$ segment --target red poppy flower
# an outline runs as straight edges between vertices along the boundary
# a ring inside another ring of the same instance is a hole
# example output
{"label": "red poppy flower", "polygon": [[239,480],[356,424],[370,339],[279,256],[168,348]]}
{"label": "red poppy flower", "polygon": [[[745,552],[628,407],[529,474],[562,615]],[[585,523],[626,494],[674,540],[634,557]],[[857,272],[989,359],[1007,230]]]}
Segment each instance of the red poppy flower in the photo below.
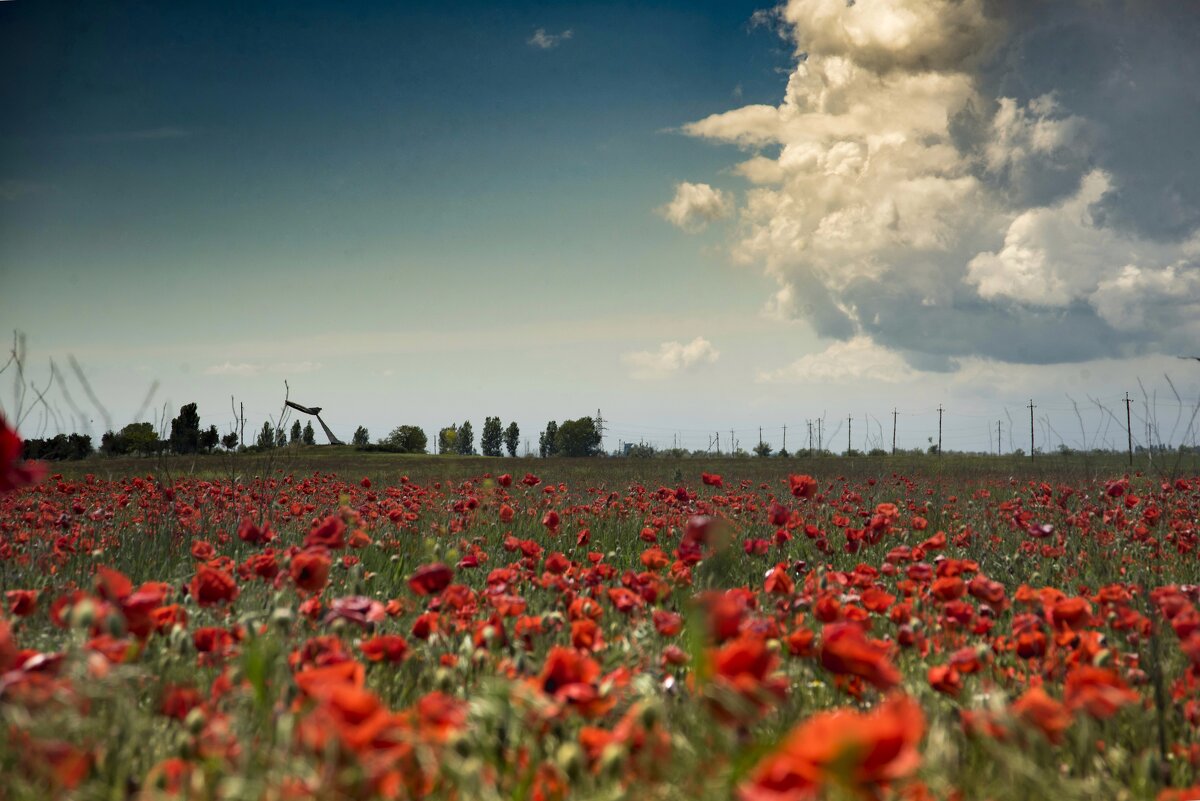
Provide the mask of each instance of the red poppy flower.
{"label": "red poppy flower", "polygon": [[768,574],[764,583],[764,589],[768,594],[787,595],[791,595],[794,590],[794,581],[788,573],[788,567],[786,563],[778,563]]}
{"label": "red poppy flower", "polygon": [[363,642],[360,647],[365,657],[371,661],[376,662],[386,661],[392,663],[400,663],[408,653],[408,644],[406,640],[398,635],[390,634],[381,634]]}
{"label": "red poppy flower", "polygon": [[1063,704],[1050,697],[1040,685],[1027,690],[1012,706],[1012,710],[1016,716],[1040,730],[1052,743],[1059,743],[1064,733],[1073,722],[1072,714]]}
{"label": "red poppy flower", "polygon": [[265,523],[260,527],[250,519],[246,519],[240,525],[238,531],[238,537],[243,541],[252,544],[261,544],[269,542],[274,539],[274,533],[271,529],[269,523]]}
{"label": "red poppy flower", "polygon": [[192,543],[191,550],[192,557],[200,561],[208,561],[214,558],[216,551],[213,545],[207,541],[197,540]]}
{"label": "red poppy flower", "polygon": [[33,590],[10,590],[5,593],[5,597],[10,614],[19,617],[24,617],[33,613],[36,608],[37,592]]}
{"label": "red poppy flower", "polygon": [[654,627],[663,637],[673,637],[681,631],[683,631],[683,617],[673,612],[669,612],[665,609],[655,609],[650,616],[654,621]]}
{"label": "red poppy flower", "polygon": [[835,674],[859,676],[881,690],[890,689],[900,682],[899,672],[888,658],[886,645],[868,639],[860,626],[855,623],[833,623],[823,628],[820,658],[823,666]]}
{"label": "red poppy flower", "polygon": [[423,596],[435,594],[442,591],[450,584],[453,577],[453,571],[443,563],[434,563],[418,568],[409,581],[409,587],[415,594]]}
{"label": "red poppy flower", "polygon": [[1072,709],[1084,708],[1092,717],[1102,720],[1112,717],[1123,706],[1139,702],[1139,695],[1130,689],[1114,670],[1089,665],[1078,665],[1067,675],[1064,691],[1064,696],[1067,706]]}
{"label": "red poppy flower", "polygon": [[816,480],[812,477],[808,475],[789,475],[789,481],[790,491],[794,497],[798,498],[811,499],[816,494],[818,487]]}
{"label": "red poppy flower", "polygon": [[327,553],[322,549],[311,549],[299,553],[292,557],[289,569],[289,573],[293,581],[298,588],[310,593],[317,593],[324,587],[327,582],[331,566],[331,561]]}
{"label": "red poppy flower", "polygon": [[201,565],[189,588],[191,593],[199,605],[203,607],[225,602],[231,602],[238,596],[239,592],[236,581],[228,572],[205,565]]}
{"label": "red poppy flower", "polygon": [[329,515],[318,523],[307,535],[304,542],[304,548],[320,546],[333,550],[339,549],[345,545],[344,536],[347,527],[344,521],[338,515]]}
{"label": "red poppy flower", "polygon": [[571,636],[572,646],[583,651],[596,651],[603,647],[603,640],[601,631],[596,622],[587,618],[571,622]]}
{"label": "red poppy flower", "polygon": [[556,646],[547,654],[541,674],[537,678],[537,685],[547,694],[559,702],[578,710],[585,717],[595,717],[609,710],[615,705],[615,698],[601,696],[596,686],[601,674],[599,665],[591,658],[573,649]]}

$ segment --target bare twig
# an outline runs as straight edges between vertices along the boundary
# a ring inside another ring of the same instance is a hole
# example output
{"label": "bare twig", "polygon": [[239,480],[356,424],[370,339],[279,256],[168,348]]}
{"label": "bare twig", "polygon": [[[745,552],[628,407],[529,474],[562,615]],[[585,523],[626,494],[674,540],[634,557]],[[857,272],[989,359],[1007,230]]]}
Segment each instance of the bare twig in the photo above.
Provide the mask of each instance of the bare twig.
{"label": "bare twig", "polygon": [[83,388],[86,395],[99,412],[105,424],[107,430],[113,430],[113,426],[111,417],[92,389],[80,365],[73,355],[69,354],[68,361],[72,369]]}

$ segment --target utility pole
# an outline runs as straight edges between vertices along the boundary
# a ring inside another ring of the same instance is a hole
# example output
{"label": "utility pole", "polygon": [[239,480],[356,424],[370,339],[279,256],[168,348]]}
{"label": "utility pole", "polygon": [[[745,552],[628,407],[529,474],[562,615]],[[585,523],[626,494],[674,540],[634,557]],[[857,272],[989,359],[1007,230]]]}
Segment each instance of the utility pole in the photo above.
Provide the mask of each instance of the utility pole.
{"label": "utility pole", "polygon": [[812,455],[812,438],[813,428],[811,420],[806,420],[808,432],[807,444],[808,456],[811,457]]}
{"label": "utility pole", "polygon": [[245,426],[244,403],[239,401],[240,426],[239,441],[239,445],[244,448],[244,430]]}
{"label": "utility pole", "polygon": [[758,441],[758,445],[761,447],[763,443],[762,436],[762,427],[760,426],[758,430],[759,432]]}
{"label": "utility pole", "polygon": [[786,454],[786,441],[787,427],[785,423],[783,426],[783,440],[782,449]]}
{"label": "utility pole", "polygon": [[852,416],[848,416],[848,421],[847,446],[847,455],[850,455],[852,448],[851,438],[852,420]]}
{"label": "utility pole", "polygon": [[1001,455],[1001,422],[999,419],[997,422],[997,456]]}
{"label": "utility pole", "polygon": [[893,414],[893,427],[892,450],[892,455],[895,455],[896,449],[896,442],[897,420],[898,412],[894,407]]}
{"label": "utility pole", "polygon": [[1126,391],[1124,401],[1126,406],[1127,428],[1128,458],[1129,465],[1132,466],[1133,462],[1133,449],[1131,423],[1131,416],[1130,407],[1131,399]]}
{"label": "utility pole", "polygon": [[736,455],[736,447],[734,441],[734,430],[731,429],[729,433],[730,433],[730,455]]}
{"label": "utility pole", "polygon": [[938,411],[939,418],[938,429],[938,455],[941,456],[942,452],[942,424],[943,408],[941,404],[939,404]]}
{"label": "utility pole", "polygon": [[819,453],[823,452],[822,422],[822,418],[817,418],[817,452]]}
{"label": "utility pole", "polygon": [[1029,404],[1030,414],[1030,430],[1031,444],[1030,457],[1032,461],[1035,458],[1034,425],[1034,409],[1036,408],[1031,399]]}
{"label": "utility pole", "polygon": [[717,455],[720,456],[721,452],[719,441],[719,432],[715,432],[715,440],[717,451]]}
{"label": "utility pole", "polygon": [[599,440],[598,446],[601,453],[603,453],[603,439],[605,431],[604,424],[600,409],[598,407],[594,424]]}

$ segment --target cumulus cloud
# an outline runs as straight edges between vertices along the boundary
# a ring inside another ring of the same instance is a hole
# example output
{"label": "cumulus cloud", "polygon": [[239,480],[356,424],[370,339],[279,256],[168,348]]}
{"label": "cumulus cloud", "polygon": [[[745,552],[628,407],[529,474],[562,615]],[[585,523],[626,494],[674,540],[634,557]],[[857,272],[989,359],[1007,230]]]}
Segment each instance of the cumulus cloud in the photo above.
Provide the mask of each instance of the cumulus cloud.
{"label": "cumulus cloud", "polygon": [[719,357],[719,351],[705,338],[698,336],[690,342],[685,344],[677,341],[663,342],[656,351],[638,351],[625,353],[621,360],[631,368],[631,374],[636,378],[659,378],[696,368],[702,365],[715,362]]}
{"label": "cumulus cloud", "polygon": [[676,186],[675,196],[670,202],[658,208],[657,212],[665,219],[682,230],[693,232],[701,230],[711,222],[729,216],[733,210],[733,199],[726,193],[707,184],[699,183],[680,182]]}
{"label": "cumulus cloud", "polygon": [[538,28],[531,37],[527,40],[527,44],[538,49],[551,49],[556,47],[566,40],[570,40],[573,36],[573,29],[567,29],[557,34],[549,33],[544,28]]}
{"label": "cumulus cloud", "polygon": [[[855,368],[822,368],[826,362],[856,358],[878,365],[882,353],[896,353],[918,370],[952,371],[971,358],[1019,363],[1055,363],[1171,350],[1195,339],[1200,288],[1200,119],[1194,112],[1195,86],[1200,85],[1200,18],[1169,2],[1067,1],[1049,5],[1029,0],[789,0],[776,14],[797,55],[783,96],[776,105],[749,105],[716,113],[682,127],[689,136],[739,146],[746,154],[731,170],[748,183],[744,198],[707,206],[738,217],[731,257],[762,269],[778,286],[765,307],[774,317],[805,320],[840,347],[765,376],[778,381],[789,375],[852,375]],[[675,225],[706,223],[682,191],[660,212]]]}
{"label": "cumulus cloud", "polygon": [[835,342],[819,353],[808,354],[781,369],[760,372],[757,379],[760,383],[815,383],[840,384],[870,381],[889,383],[899,383],[910,379],[919,374],[906,364],[902,355],[877,344],[871,338],[860,335],[848,340]]}

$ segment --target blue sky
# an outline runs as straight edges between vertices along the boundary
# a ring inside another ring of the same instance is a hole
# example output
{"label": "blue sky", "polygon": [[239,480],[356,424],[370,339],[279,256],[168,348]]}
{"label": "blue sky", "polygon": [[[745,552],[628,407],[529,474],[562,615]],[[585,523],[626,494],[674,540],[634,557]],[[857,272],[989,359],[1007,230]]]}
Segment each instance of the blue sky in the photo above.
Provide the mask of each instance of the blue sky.
{"label": "blue sky", "polygon": [[[885,415],[898,403],[919,417],[942,403],[985,421],[1034,391],[1060,402],[1086,371],[1089,389],[1107,400],[1170,368],[1193,399],[1200,388],[1172,357],[1183,342],[1144,322],[1142,304],[1163,303],[1185,318],[1197,297],[1194,201],[1187,186],[1146,189],[1132,156],[1134,137],[1102,87],[1140,77],[1156,47],[1190,76],[1184,25],[1166,11],[1130,21],[1102,3],[1096,23],[1064,12],[1049,22],[969,1],[960,30],[977,31],[981,57],[970,59],[939,25],[942,1],[859,2],[824,29],[818,0],[798,0],[775,11],[755,3],[429,4],[399,3],[47,3],[11,0],[0,5],[0,214],[0,322],[27,333],[35,368],[77,355],[117,425],[128,422],[155,381],[155,407],[198,400],[205,420],[227,428],[229,395],[244,399],[254,421],[274,413],[287,378],[297,399],[325,405],[339,434],[363,423],[378,437],[400,422],[436,426],[497,413],[532,436],[546,422],[605,409],[617,437],[665,441],[678,430],[702,448],[709,430],[735,428],[742,443],[818,416]],[[870,77],[845,88],[852,105],[906,108],[933,101],[932,120],[860,119],[827,104],[795,127],[797,75],[838,63]],[[1079,54],[1095,53],[1120,29],[1127,68],[1100,81],[1088,60],[1039,63],[1051,22]],[[946,219],[962,241],[933,229],[884,240],[852,220],[879,220],[873,198],[888,198],[898,218]],[[1125,262],[1092,277],[1044,265],[1099,248],[1125,253],[1141,272],[1122,278]],[[896,134],[951,139],[958,154],[943,167],[913,167],[944,155],[881,150],[874,143]],[[1138,107],[1166,119],[1181,108],[1180,86],[1163,85]],[[1131,213],[1149,199],[1173,225],[1166,233]],[[902,28],[927,48],[919,69],[893,37]],[[795,175],[790,155],[815,148],[824,167]],[[1012,63],[1037,62],[1054,86],[1034,86]],[[839,224],[869,253],[821,242]],[[1083,203],[1097,212],[1081,232],[1060,221]],[[980,426],[964,416],[961,446],[984,448]],[[1040,246],[1047,255],[1033,267],[1017,257]],[[53,430],[56,421],[43,413],[24,427]],[[947,207],[976,210],[970,221],[949,218]],[[1087,168],[1067,156],[1091,146]],[[76,426],[104,427],[90,411]],[[935,298],[929,286],[962,286]]]}

